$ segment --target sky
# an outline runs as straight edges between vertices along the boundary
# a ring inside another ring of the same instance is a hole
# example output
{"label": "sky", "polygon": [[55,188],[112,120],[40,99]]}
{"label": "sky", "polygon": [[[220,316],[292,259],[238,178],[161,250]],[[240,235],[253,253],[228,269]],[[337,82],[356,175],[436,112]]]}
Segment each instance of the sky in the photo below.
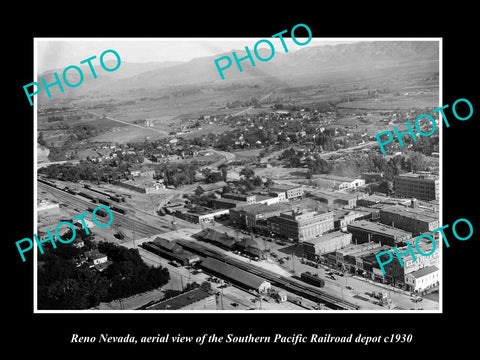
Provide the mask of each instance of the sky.
{"label": "sky", "polygon": [[[247,45],[252,52],[256,42],[263,38],[160,38],[156,39],[148,38],[126,38],[122,39],[114,38],[36,38],[35,42],[37,50],[37,67],[38,74],[48,70],[64,68],[71,65],[79,65],[81,61],[96,55],[96,61],[105,50],[112,49],[118,53],[122,61],[136,63],[174,61],[188,61],[197,57],[211,56],[236,49],[244,49]],[[309,46],[317,46],[328,44],[350,43],[354,42],[337,38],[313,38],[310,42],[303,46],[296,45],[291,38],[283,38],[290,53]],[[280,39],[269,39],[275,47],[276,52],[284,52]],[[298,42],[306,42],[307,38],[298,37]],[[260,43],[259,48],[268,47],[267,43]],[[114,60],[113,55],[109,54],[107,59]]]}

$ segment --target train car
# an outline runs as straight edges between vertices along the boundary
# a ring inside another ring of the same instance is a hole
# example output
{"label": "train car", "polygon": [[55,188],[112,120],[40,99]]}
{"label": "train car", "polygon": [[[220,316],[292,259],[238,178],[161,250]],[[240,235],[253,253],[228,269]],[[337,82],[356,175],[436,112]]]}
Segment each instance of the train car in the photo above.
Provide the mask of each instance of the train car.
{"label": "train car", "polygon": [[124,215],[127,213],[127,210],[124,209],[120,207],[114,206],[110,206],[111,210],[115,211]]}
{"label": "train car", "polygon": [[325,283],[323,279],[320,278],[317,274],[313,274],[309,272],[303,272],[300,277],[302,281],[303,281],[311,285],[313,285],[319,287],[323,287]]}
{"label": "train car", "polygon": [[110,206],[110,202],[101,198],[98,198],[98,202],[104,205],[109,206]]}
{"label": "train car", "polygon": [[71,189],[66,187],[65,190],[67,192],[73,195],[78,195],[78,191],[74,189]]}
{"label": "train car", "polygon": [[82,191],[80,191],[79,190],[78,195],[82,196],[91,200],[95,199],[94,198],[92,195]]}

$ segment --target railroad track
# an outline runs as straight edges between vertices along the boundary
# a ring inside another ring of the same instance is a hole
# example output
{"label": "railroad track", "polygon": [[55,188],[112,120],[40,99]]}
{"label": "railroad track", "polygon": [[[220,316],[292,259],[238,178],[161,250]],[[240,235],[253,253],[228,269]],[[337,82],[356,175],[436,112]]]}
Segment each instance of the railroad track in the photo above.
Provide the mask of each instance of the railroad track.
{"label": "railroad track", "polygon": [[203,256],[211,257],[261,277],[269,281],[273,284],[291,292],[316,302],[321,302],[330,308],[345,310],[358,310],[359,306],[327,294],[321,290],[297,280],[285,277],[277,274],[272,271],[266,269],[262,269],[254,265],[238,260],[232,258],[226,255],[211,249],[206,248],[199,244],[188,241],[179,240],[178,243],[188,250]]}
{"label": "railroad track", "polygon": [[[96,207],[100,204],[96,204],[80,196],[74,195],[38,180],[38,188],[49,192],[53,195],[60,201],[81,211],[79,213],[87,211],[89,208]],[[114,215],[112,224],[121,227],[129,229],[134,229],[136,234],[142,237],[146,237],[166,232],[165,230],[144,223],[140,221],[113,211]]]}

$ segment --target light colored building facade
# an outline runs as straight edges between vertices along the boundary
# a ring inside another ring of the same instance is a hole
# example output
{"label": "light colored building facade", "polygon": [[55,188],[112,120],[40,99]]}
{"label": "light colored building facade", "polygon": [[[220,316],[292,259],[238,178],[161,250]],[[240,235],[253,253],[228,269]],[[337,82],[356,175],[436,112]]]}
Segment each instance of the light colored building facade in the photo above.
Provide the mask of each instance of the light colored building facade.
{"label": "light colored building facade", "polygon": [[339,231],[328,233],[321,236],[313,239],[307,240],[302,243],[305,256],[310,259],[313,259],[322,254],[335,251],[344,247],[351,243],[352,236],[351,234]]}
{"label": "light colored building facade", "polygon": [[440,272],[438,268],[434,266],[429,266],[405,275],[405,283],[409,291],[416,292],[422,292],[438,285],[440,277]]}
{"label": "light colored building facade", "polygon": [[303,212],[293,211],[289,213],[282,213],[277,216],[272,217],[267,220],[267,226],[273,233],[296,240],[301,241],[317,237],[334,228],[334,212],[319,213],[315,211]]}

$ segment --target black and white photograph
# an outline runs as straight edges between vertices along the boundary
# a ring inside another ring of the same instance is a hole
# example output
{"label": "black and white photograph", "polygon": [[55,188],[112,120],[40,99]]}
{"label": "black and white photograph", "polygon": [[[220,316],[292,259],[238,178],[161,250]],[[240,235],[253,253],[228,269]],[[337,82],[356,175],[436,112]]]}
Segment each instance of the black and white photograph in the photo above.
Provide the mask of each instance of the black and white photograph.
{"label": "black and white photograph", "polygon": [[[435,311],[440,309],[441,268],[439,240],[441,202],[439,120],[414,120],[440,107],[440,39],[320,39],[308,37],[309,27],[304,25],[304,37],[266,40],[252,38],[234,39],[36,39],[37,77],[40,91],[37,97],[37,233],[44,254],[37,253],[37,310],[156,311]],[[395,128],[403,134],[390,143],[376,134]],[[48,68],[51,54],[55,54],[55,65],[61,63],[76,67]],[[418,130],[408,135],[407,120]],[[58,244],[54,248],[46,229]]]}
{"label": "black and white photograph", "polygon": [[4,343],[18,350],[28,346],[44,351],[49,358],[64,356],[154,357],[297,356],[319,357],[330,356],[370,358],[395,353],[422,357],[457,346],[469,350],[476,334],[464,326],[474,317],[479,225],[475,181],[478,106],[472,19],[474,11],[462,6],[424,10],[404,3],[375,9],[371,4],[341,5],[334,11],[290,4],[265,12],[259,8],[230,10],[218,3],[219,11],[195,10],[185,3],[183,11],[144,10],[135,5],[105,12],[85,7],[81,16],[70,10],[57,19],[53,10],[30,11],[13,31],[6,32],[9,57],[3,72],[11,78],[5,85],[5,136],[3,179],[5,194],[5,311],[14,317]]}

